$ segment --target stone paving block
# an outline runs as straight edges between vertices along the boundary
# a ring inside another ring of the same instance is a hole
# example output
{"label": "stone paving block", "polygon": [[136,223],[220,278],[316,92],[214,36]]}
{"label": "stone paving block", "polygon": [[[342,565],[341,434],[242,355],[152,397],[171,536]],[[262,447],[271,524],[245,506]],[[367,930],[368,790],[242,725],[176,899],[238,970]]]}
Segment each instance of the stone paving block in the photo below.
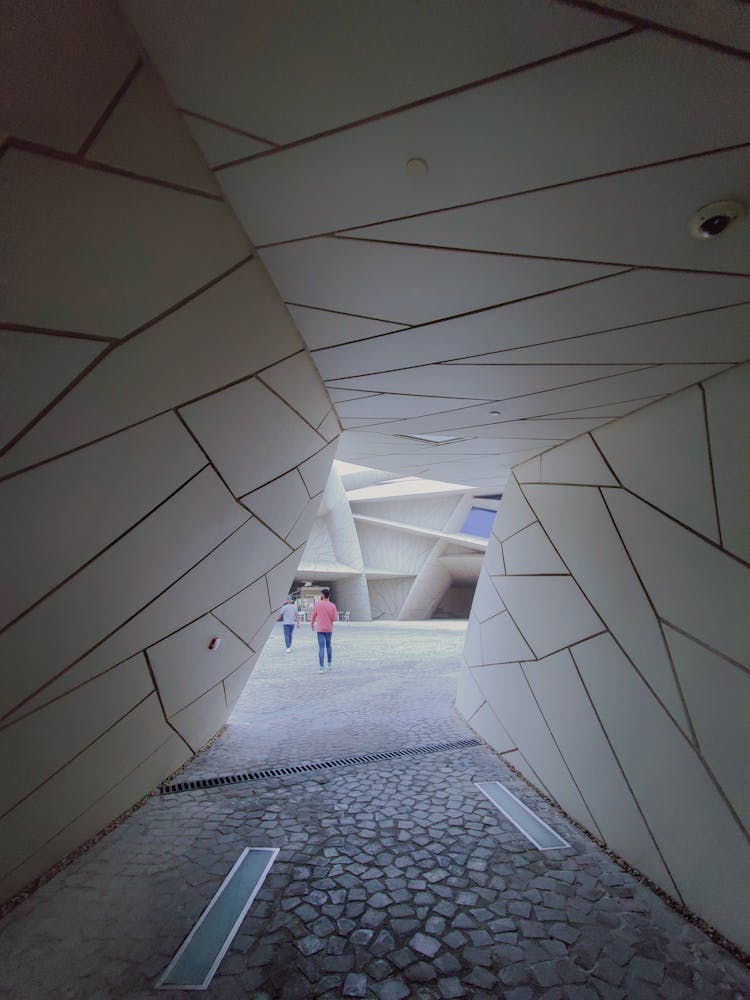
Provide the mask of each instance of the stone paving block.
{"label": "stone paving block", "polygon": [[368,983],[366,975],[352,972],[347,975],[343,983],[342,995],[346,997],[356,997],[363,998],[367,996],[368,988]]}
{"label": "stone paving block", "polygon": [[451,1000],[465,996],[466,992],[459,979],[455,977],[448,977],[438,980],[438,986],[441,996],[447,1000]]}
{"label": "stone paving block", "polygon": [[391,979],[379,984],[376,984],[373,988],[380,1000],[403,1000],[410,995],[410,988],[401,980],[395,979]]}

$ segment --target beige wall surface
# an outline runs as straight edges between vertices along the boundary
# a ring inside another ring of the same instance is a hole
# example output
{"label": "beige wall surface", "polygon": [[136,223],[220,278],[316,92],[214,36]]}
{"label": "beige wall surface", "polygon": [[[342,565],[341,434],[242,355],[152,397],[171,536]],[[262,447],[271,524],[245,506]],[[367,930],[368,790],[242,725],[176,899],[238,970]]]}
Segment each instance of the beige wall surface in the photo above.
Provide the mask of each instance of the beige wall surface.
{"label": "beige wall surface", "polygon": [[3,66],[13,74],[8,122],[11,137],[0,166],[11,203],[4,261],[9,284],[2,311],[3,399],[0,481],[0,541],[8,566],[0,610],[0,754],[7,765],[0,780],[0,897],[12,894],[139,799],[192,754],[223,725],[251,671],[294,573],[337,446],[339,424],[306,350],[272,283],[222,196],[188,129],[114,4],[82,0],[70,5],[13,4]]}
{"label": "beige wall surface", "polygon": [[750,943],[750,910],[746,888],[750,881],[750,769],[746,750],[750,733],[750,574],[748,546],[750,365],[744,364],[557,447],[515,468],[496,517],[467,632],[457,706],[473,728],[536,785],[557,800],[569,814],[676,898],[746,949]]}

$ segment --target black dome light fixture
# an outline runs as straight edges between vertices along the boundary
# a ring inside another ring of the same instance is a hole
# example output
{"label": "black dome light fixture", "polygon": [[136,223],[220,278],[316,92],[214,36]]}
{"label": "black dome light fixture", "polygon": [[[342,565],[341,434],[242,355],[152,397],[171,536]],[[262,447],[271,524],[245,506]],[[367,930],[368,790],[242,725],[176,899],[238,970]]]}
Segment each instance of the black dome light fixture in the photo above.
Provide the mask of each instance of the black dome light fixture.
{"label": "black dome light fixture", "polygon": [[746,208],[741,202],[733,200],[727,200],[711,203],[702,207],[689,220],[689,233],[693,238],[710,240],[722,235],[745,218]]}

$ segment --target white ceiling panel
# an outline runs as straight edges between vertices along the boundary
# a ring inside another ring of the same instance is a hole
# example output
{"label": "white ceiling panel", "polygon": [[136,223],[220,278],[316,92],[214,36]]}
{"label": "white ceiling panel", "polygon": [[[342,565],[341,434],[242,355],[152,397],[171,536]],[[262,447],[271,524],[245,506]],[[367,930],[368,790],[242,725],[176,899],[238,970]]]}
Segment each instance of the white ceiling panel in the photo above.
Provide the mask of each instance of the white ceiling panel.
{"label": "white ceiling panel", "polygon": [[[462,93],[222,171],[219,181],[257,245],[366,225],[427,211],[616,171],[747,141],[746,117],[741,109],[750,103],[750,64],[697,45],[689,45],[663,34],[647,31],[611,42]],[[405,170],[405,162],[416,155],[428,161],[429,175],[416,177]],[[710,79],[713,94],[732,94],[732,100],[720,103],[707,97],[705,80]]]}
{"label": "white ceiling panel", "polygon": [[[616,365],[467,365],[458,366],[436,365],[353,378],[340,387],[350,385],[356,388],[398,392],[410,388],[474,402],[480,399],[501,400],[564,386],[593,381],[637,369],[642,366]],[[366,408],[374,401],[366,400],[341,404],[342,412],[355,407]],[[384,415],[395,415],[386,405],[389,397],[377,397]]]}
{"label": "white ceiling panel", "polygon": [[328,380],[428,363],[466,358],[502,349],[533,345],[594,333],[746,301],[750,296],[750,278],[635,270],[599,281],[443,322],[385,335],[376,339],[315,352],[313,357],[324,379]]}
{"label": "white ceiling panel", "polygon": [[613,14],[629,14],[730,47],[750,52],[750,8],[740,0],[661,0],[657,3],[652,0],[599,0],[599,7],[610,9]]}
{"label": "white ceiling panel", "polygon": [[[370,419],[416,416],[455,409],[462,404],[454,397],[444,398],[437,396],[433,397],[425,395],[399,395],[395,393],[388,393],[357,400],[351,400],[338,405],[338,411],[343,418],[352,417],[364,419]],[[478,399],[470,399],[467,403],[477,403]]]}
{"label": "white ceiling panel", "polygon": [[529,347],[512,349],[471,358],[471,364],[552,363],[662,363],[739,362],[750,356],[750,305],[744,304],[597,334],[586,335]]}
{"label": "white ceiling panel", "polygon": [[610,262],[626,265],[674,267],[748,273],[750,269],[750,227],[738,226],[720,240],[696,240],[688,234],[688,220],[696,210],[709,202],[734,198],[746,202],[750,196],[750,145],[741,149],[536,192],[356,230],[348,235],[418,244]]}
{"label": "white ceiling panel", "polygon": [[517,299],[614,273],[619,269],[595,265],[530,259],[333,238],[321,238],[264,249],[261,255],[283,298],[287,301],[382,319],[403,325],[425,322]]}
{"label": "white ceiling panel", "polygon": [[195,141],[200,148],[207,163],[212,167],[224,162],[255,154],[271,147],[266,143],[261,142],[243,133],[186,113],[183,117]]}
{"label": "white ceiling panel", "polygon": [[326,310],[288,304],[288,309],[306,343],[311,350],[354,341],[384,333],[392,332],[400,328],[403,324],[391,323],[355,316],[344,315]]}
{"label": "white ceiling panel", "polygon": [[218,6],[197,0],[124,0],[123,6],[164,75],[177,104],[282,143],[343,124],[605,37],[629,27],[614,19],[542,0],[525,0],[522,19],[511,6],[480,0],[455,5],[438,2],[408,3],[396,0],[347,4],[326,0],[307,5],[287,0],[226,0]]}

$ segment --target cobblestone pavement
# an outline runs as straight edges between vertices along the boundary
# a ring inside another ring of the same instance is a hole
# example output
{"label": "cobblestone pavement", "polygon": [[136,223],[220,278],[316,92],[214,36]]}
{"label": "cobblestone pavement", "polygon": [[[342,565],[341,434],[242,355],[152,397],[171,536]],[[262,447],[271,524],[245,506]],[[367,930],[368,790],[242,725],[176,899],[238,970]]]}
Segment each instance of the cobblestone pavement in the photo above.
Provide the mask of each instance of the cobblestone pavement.
{"label": "cobblestone pavement", "polygon": [[[207,993],[212,999],[301,1000],[308,997],[365,997],[388,1000],[466,997],[514,1000],[616,1000],[748,998],[750,973],[637,882],[537,796],[493,754],[482,746],[383,763],[337,768],[308,775],[155,798],[13,912],[0,927],[0,992],[12,998],[156,998],[152,985],[244,846],[276,846],[282,850]],[[332,674],[317,676],[317,666],[271,639],[225,736],[187,771],[188,775],[430,742],[468,734],[450,708],[461,634],[455,627],[432,622],[430,627],[358,626],[339,633]],[[501,779],[572,844],[569,849],[540,853],[480,794],[473,781]],[[190,992],[170,991],[188,1000]]]}

